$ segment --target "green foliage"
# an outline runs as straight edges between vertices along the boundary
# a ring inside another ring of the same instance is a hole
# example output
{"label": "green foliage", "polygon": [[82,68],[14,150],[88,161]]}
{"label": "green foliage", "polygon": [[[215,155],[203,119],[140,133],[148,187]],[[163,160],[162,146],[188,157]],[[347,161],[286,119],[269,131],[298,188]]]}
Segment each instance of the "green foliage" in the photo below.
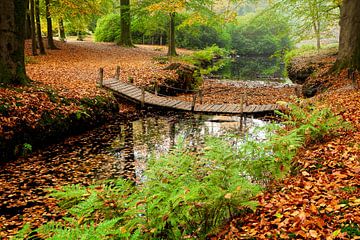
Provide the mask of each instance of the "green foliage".
{"label": "green foliage", "polygon": [[291,48],[291,42],[289,34],[289,26],[285,18],[280,15],[275,16],[264,13],[257,15],[248,15],[238,19],[239,25],[230,25],[229,30],[231,37],[231,48],[235,50],[239,55],[252,56],[256,55],[267,56],[274,55],[274,54],[285,50]]}
{"label": "green foliage", "polygon": [[328,45],[324,45],[322,49],[320,51],[316,49],[316,47],[312,45],[302,45],[301,47],[297,48],[291,50],[286,52],[284,56],[284,61],[287,66],[291,61],[293,58],[298,57],[306,57],[313,56],[321,54],[337,53],[338,49],[338,44],[326,44]]}
{"label": "green foliage", "polygon": [[348,123],[343,121],[340,116],[336,116],[332,113],[330,109],[326,108],[316,108],[310,105],[303,107],[293,104],[289,106],[291,110],[289,114],[285,114],[278,111],[276,112],[285,119],[285,124],[294,127],[296,134],[303,136],[307,142],[315,141],[319,141],[323,140],[327,136],[331,136],[336,134],[340,130],[347,130],[351,129],[351,125]]}
{"label": "green foliage", "polygon": [[118,42],[120,38],[120,15],[118,14],[109,14],[98,20],[96,29],[95,30],[95,41],[100,42]]}
{"label": "green foliage", "polygon": [[209,74],[209,73],[217,71],[226,64],[226,59],[225,59],[229,53],[226,50],[215,45],[213,45],[213,46],[205,48],[204,50],[198,51],[189,56],[187,56],[183,57],[184,60],[189,62],[200,68],[200,73],[203,74]]}
{"label": "green foliage", "polygon": [[32,231],[31,230],[31,225],[28,223],[27,223],[22,227],[21,231],[20,229],[17,234],[10,239],[14,240],[18,240],[27,239]]}
{"label": "green foliage", "polygon": [[351,237],[360,236],[360,226],[358,224],[354,223],[349,223],[351,224],[346,224],[342,227],[341,232],[346,233],[347,233],[349,237]]}
{"label": "green foliage", "polygon": [[33,148],[32,149],[32,145],[28,143],[24,143],[23,145],[23,149],[24,153],[31,153]]}
{"label": "green foliage", "polygon": [[338,24],[341,3],[339,1],[319,0],[305,0],[301,1],[287,0],[275,0],[269,11],[273,16],[280,14],[286,15],[291,23],[291,34],[294,40],[298,42],[305,39],[315,39],[319,41],[317,48],[320,48],[320,39],[326,37],[335,37],[333,31],[334,27]]}
{"label": "green foliage", "polygon": [[188,25],[184,26],[179,29],[176,37],[176,41],[179,47],[187,48],[192,49],[203,49],[211,46],[216,45],[223,48],[228,46],[228,42],[225,36],[218,30],[214,27],[202,24],[197,24],[195,25]]}
{"label": "green foliage", "polygon": [[[190,238],[203,239],[227,219],[240,214],[247,210],[254,210],[257,202],[252,200],[266,182],[272,179],[287,175],[292,159],[308,137],[316,140],[341,128],[344,124],[328,110],[318,110],[290,105],[291,110],[289,114],[279,113],[291,128],[284,128],[277,124],[270,124],[265,128],[258,129],[266,134],[266,140],[253,139],[250,134],[239,147],[230,146],[225,140],[213,138],[207,139],[205,148],[198,152],[193,152],[180,145],[168,154],[157,159],[152,159],[149,163],[144,182],[140,185],[136,186],[131,182],[121,179],[106,182],[101,185],[86,187],[75,185],[64,187],[60,190],[53,190],[51,196],[61,200],[60,205],[68,210],[68,214],[63,223],[57,223],[51,222],[36,230],[41,237],[49,239],[179,239]],[[356,234],[357,228],[353,226],[345,226],[344,231]]]}

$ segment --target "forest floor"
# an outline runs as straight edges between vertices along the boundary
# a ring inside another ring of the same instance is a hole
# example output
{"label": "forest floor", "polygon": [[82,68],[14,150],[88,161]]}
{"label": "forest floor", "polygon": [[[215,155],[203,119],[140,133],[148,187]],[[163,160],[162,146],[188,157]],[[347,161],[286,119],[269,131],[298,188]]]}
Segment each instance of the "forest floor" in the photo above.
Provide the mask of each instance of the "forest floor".
{"label": "forest floor", "polygon": [[[44,114],[49,112],[66,116],[81,111],[81,99],[112,98],[110,93],[97,87],[98,69],[103,66],[105,73],[105,78],[112,78],[115,73],[116,66],[121,66],[121,81],[127,81],[131,77],[136,85],[146,85],[152,82],[174,76],[174,71],[162,70],[168,65],[159,63],[156,58],[166,55],[166,47],[141,45],[134,48],[123,48],[110,43],[94,43],[90,41],[79,42],[75,41],[69,41],[65,43],[55,42],[61,50],[47,50],[47,55],[31,56],[30,42],[26,42],[26,68],[28,76],[34,81],[26,86],[0,86],[0,134],[5,140],[13,137],[15,128],[24,125],[36,127]],[[56,219],[62,216],[54,201],[43,197],[43,190],[34,190],[34,186],[45,186],[53,184],[68,184],[82,181],[83,175],[73,176],[69,183],[67,173],[61,173],[60,176],[55,177],[49,172],[61,170],[57,167],[58,162],[42,164],[35,156],[30,159],[21,159],[13,163],[5,163],[1,165],[0,178],[0,238],[5,239],[17,232],[25,222],[30,222],[35,228],[50,219]],[[208,103],[237,103],[241,101],[241,96],[246,92],[249,103],[258,104],[274,103],[279,100],[287,101],[294,93],[294,87],[289,85],[267,84],[254,83],[250,86],[226,82],[225,84],[215,80],[204,82],[204,101]],[[121,113],[132,113],[137,110],[131,105],[122,104]],[[191,51],[179,49],[178,54],[191,54]],[[191,95],[183,95],[177,97],[191,101]],[[88,160],[92,162],[97,159]]]}
{"label": "forest floor", "polygon": [[[327,91],[311,100],[312,104],[329,107],[338,115],[353,124],[354,130],[350,132],[341,132],[334,138],[310,145],[300,151],[295,160],[299,173],[295,176],[290,176],[282,181],[274,183],[270,190],[257,197],[260,205],[256,213],[232,220],[217,237],[228,239],[247,239],[253,237],[257,239],[276,238],[330,239],[339,238],[349,239],[351,234],[359,236],[360,222],[360,92],[352,88],[351,81],[343,74],[328,76],[318,76],[333,84]],[[147,85],[153,81],[173,76],[174,72],[162,70],[166,66],[157,62],[155,58],[165,55],[167,49],[157,46],[139,46],[135,48],[122,48],[112,44],[70,41],[66,43],[56,42],[60,50],[48,51],[46,56],[30,57],[29,43],[27,43],[27,73],[34,82],[29,86],[10,88],[0,87],[0,135],[11,134],[11,128],[21,121],[36,125],[44,111],[57,111],[68,114],[78,111],[80,106],[74,104],[60,105],[52,101],[50,91],[54,91],[60,97],[77,99],[81,98],[110,97],[109,93],[97,87],[98,69],[102,66],[105,70],[105,78],[113,77],[116,66],[121,66],[121,80],[126,81],[133,77],[135,85]],[[223,83],[212,79],[204,82],[205,95],[203,100],[207,103],[237,103],[241,101],[241,96],[246,93],[249,104],[266,104],[280,101],[289,101],[295,93],[293,85],[254,84],[250,86],[229,82]],[[52,200],[48,200],[45,207],[30,206],[23,215],[15,215],[10,218],[0,214],[0,237],[5,239],[14,234],[27,221],[31,222],[35,227],[41,225],[44,221],[61,216],[61,212],[55,207],[56,203]],[[31,192],[19,188],[16,178],[10,182],[5,175],[0,178],[0,209],[4,210],[28,204],[19,201],[19,196],[30,203],[37,201],[45,201],[44,198],[34,199]],[[20,180],[23,169],[9,164],[1,167],[19,175]],[[122,111],[136,111],[132,106],[125,106]],[[190,101],[191,95],[177,96]],[[180,50],[180,54],[190,54],[192,51]],[[47,179],[37,179],[39,185]],[[28,172],[34,169],[24,169]],[[46,176],[51,177],[50,171]]]}
{"label": "forest floor", "polygon": [[[337,136],[307,145],[299,151],[294,161],[298,174],[293,175],[274,183],[267,191],[258,196],[259,207],[254,213],[232,220],[215,239],[360,239],[360,92],[357,86],[348,78],[346,70],[340,73],[328,74],[329,70],[335,61],[335,56],[324,60],[324,63],[312,80],[322,82],[329,87],[325,92],[311,99],[308,103],[316,106],[329,108],[337,115],[353,125],[354,130],[339,132]],[[356,80],[358,84],[360,79],[358,74]]]}

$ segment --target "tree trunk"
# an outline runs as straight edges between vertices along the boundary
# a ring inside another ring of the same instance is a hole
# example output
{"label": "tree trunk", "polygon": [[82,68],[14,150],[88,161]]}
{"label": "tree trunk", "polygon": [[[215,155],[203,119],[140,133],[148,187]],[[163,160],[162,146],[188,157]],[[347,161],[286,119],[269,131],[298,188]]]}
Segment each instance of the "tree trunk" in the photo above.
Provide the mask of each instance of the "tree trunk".
{"label": "tree trunk", "polygon": [[26,78],[24,55],[24,42],[25,28],[26,6],[26,1],[22,0],[1,0],[0,3],[0,83],[23,84],[29,81],[27,77]]}
{"label": "tree trunk", "polygon": [[166,55],[171,56],[175,56],[177,55],[176,51],[175,40],[175,17],[176,13],[174,12],[172,13],[170,13],[170,24],[169,37],[168,54]]}
{"label": "tree trunk", "polygon": [[25,39],[31,39],[31,24],[30,13],[30,9],[29,0],[26,0],[26,17],[25,22],[26,20],[25,25]]}
{"label": "tree trunk", "polygon": [[84,36],[83,36],[81,31],[79,29],[77,32],[77,41],[84,41]]}
{"label": "tree trunk", "polygon": [[46,54],[45,51],[42,35],[41,30],[40,13],[39,0],[35,0],[35,10],[36,22],[37,36],[40,52],[40,54],[44,55]]}
{"label": "tree trunk", "polygon": [[340,35],[339,52],[335,67],[338,70],[345,68],[350,68],[354,70],[360,70],[360,0],[344,0],[343,5],[341,9],[340,30]]}
{"label": "tree trunk", "polygon": [[61,17],[59,20],[59,38],[61,42],[65,42],[65,38],[66,38],[64,26],[63,20]]}
{"label": "tree trunk", "polygon": [[50,12],[50,0],[45,0],[46,15],[47,25],[47,32],[48,48],[53,50],[58,49],[55,45],[54,42],[53,37],[52,20]]}
{"label": "tree trunk", "polygon": [[120,0],[120,9],[121,21],[120,23],[121,27],[120,40],[119,45],[123,46],[132,47],[133,47],[131,36],[131,21],[130,4],[130,0]]}
{"label": "tree trunk", "polygon": [[31,30],[32,48],[32,55],[35,56],[37,55],[36,40],[35,24],[35,20],[34,11],[35,11],[34,0],[30,0],[30,12]]}

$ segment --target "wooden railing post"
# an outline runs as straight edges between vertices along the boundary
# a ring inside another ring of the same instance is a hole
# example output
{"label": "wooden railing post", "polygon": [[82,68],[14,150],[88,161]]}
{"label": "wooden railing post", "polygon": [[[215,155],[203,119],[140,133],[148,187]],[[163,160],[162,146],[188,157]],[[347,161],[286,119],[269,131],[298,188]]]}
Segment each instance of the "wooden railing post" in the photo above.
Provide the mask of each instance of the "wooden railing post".
{"label": "wooden railing post", "polygon": [[119,80],[120,78],[120,66],[117,66],[116,69],[116,75],[115,76],[116,80]]}
{"label": "wooden railing post", "polygon": [[104,70],[105,69],[101,68],[99,70],[99,83],[100,87],[103,87],[104,74]]}
{"label": "wooden railing post", "polygon": [[155,80],[154,87],[154,91],[155,95],[158,95],[158,84]]}
{"label": "wooden railing post", "polygon": [[193,112],[194,111],[196,102],[197,94],[195,94],[194,93],[191,107],[191,111]]}
{"label": "wooden railing post", "polygon": [[199,90],[199,92],[200,104],[203,104],[203,91],[201,90]]}
{"label": "wooden railing post", "polygon": [[145,89],[142,85],[141,90],[141,108],[144,108],[145,104]]}
{"label": "wooden railing post", "polygon": [[242,133],[243,129],[243,121],[244,119],[243,120],[244,113],[243,115],[244,109],[244,95],[242,95],[240,105],[241,112],[240,117],[240,130]]}

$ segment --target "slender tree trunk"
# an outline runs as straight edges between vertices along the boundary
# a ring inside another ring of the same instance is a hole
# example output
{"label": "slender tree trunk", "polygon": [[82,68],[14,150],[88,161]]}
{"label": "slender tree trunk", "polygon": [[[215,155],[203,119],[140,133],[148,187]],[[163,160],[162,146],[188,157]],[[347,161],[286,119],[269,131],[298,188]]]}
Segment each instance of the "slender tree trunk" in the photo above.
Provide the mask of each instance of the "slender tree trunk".
{"label": "slender tree trunk", "polygon": [[58,49],[54,43],[53,37],[52,20],[50,12],[50,0],[45,0],[46,15],[47,25],[47,32],[48,48],[54,50],[54,49]]}
{"label": "slender tree trunk", "polygon": [[130,4],[130,0],[120,0],[120,9],[121,21],[120,23],[121,27],[120,40],[119,45],[123,46],[132,47],[133,47],[131,36],[131,21]]}
{"label": "slender tree trunk", "polygon": [[321,48],[321,40],[320,25],[320,21],[318,20],[313,20],[313,27],[316,39],[316,44],[318,52]]}
{"label": "slender tree trunk", "polygon": [[42,35],[41,30],[40,13],[39,0],[35,0],[35,10],[36,22],[37,36],[40,52],[40,54],[44,55],[46,54],[45,51]]}
{"label": "slender tree trunk", "polygon": [[60,40],[61,42],[65,42],[65,38],[66,38],[64,25],[63,20],[61,17],[59,20],[59,34]]}
{"label": "slender tree trunk", "polygon": [[29,0],[26,0],[26,10],[25,27],[25,39],[31,39],[31,24],[30,13],[30,9]]}
{"label": "slender tree trunk", "polygon": [[77,41],[84,41],[84,37],[81,31],[79,29],[77,32]]}
{"label": "slender tree trunk", "polygon": [[23,84],[30,80],[26,77],[24,55],[24,39],[25,31],[26,1],[22,0],[1,0],[0,3],[0,83]]}
{"label": "slender tree trunk", "polygon": [[166,55],[171,56],[175,56],[177,55],[176,51],[175,40],[175,17],[176,13],[174,12],[172,13],[170,13],[170,24],[169,37],[168,54]]}
{"label": "slender tree trunk", "polygon": [[34,0],[30,0],[30,12],[31,30],[32,48],[32,55],[35,56],[37,55],[36,40],[35,26],[34,11],[35,11]]}
{"label": "slender tree trunk", "polygon": [[355,70],[360,70],[360,0],[344,0],[343,5],[341,9],[340,30],[340,35],[339,52],[337,60],[335,67],[337,69],[349,68]]}

